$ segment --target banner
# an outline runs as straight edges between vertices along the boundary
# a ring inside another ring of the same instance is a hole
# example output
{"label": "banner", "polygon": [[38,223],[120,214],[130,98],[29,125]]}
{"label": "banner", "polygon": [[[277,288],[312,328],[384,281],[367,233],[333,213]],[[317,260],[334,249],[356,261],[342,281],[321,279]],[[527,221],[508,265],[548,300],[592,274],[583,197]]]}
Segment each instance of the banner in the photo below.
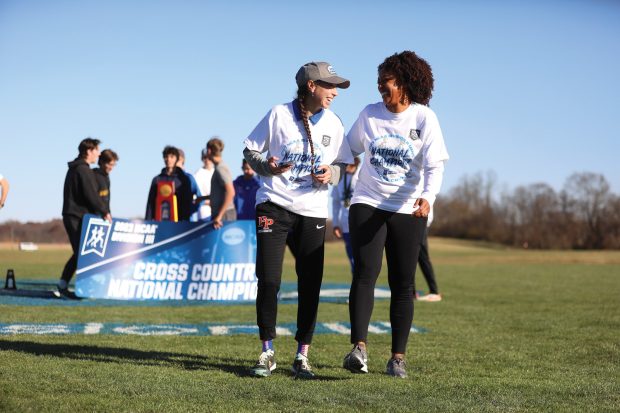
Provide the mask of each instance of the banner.
{"label": "banner", "polygon": [[255,274],[256,240],[255,222],[245,220],[225,222],[221,229],[215,230],[210,223],[149,221],[114,219],[111,223],[93,215],[85,215],[83,222],[77,269],[76,294],[81,297],[132,300],[249,301],[256,300],[257,282]]}

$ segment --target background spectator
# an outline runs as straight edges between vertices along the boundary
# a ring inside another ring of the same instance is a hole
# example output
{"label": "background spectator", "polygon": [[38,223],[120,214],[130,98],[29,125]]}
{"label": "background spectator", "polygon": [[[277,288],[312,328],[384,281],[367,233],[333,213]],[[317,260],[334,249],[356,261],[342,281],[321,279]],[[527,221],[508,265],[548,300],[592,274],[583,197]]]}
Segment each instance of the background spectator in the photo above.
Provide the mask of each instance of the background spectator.
{"label": "background spectator", "polygon": [[111,212],[110,203],[111,196],[110,193],[110,188],[111,184],[109,175],[116,165],[119,158],[115,151],[109,149],[105,149],[100,154],[98,162],[99,167],[93,170],[97,184],[97,188],[99,195],[105,204],[108,211]]}
{"label": "background spectator", "polygon": [[254,171],[246,160],[243,158],[242,165],[243,174],[237,177],[233,182],[233,184],[235,191],[234,203],[237,214],[237,219],[244,220],[255,220],[256,214],[255,209],[256,193],[260,185],[259,180]]}
{"label": "background spectator", "polygon": [[155,176],[152,181],[148,197],[145,218],[147,220],[154,220],[156,216],[157,187],[159,182],[174,182],[174,191],[177,201],[177,215],[178,221],[189,221],[192,211],[192,203],[191,182],[183,170],[176,166],[179,156],[179,152],[177,148],[172,146],[166,146],[163,151],[163,158],[165,166],[159,175]]}
{"label": "background spectator", "polygon": [[77,256],[79,248],[83,216],[89,213],[99,215],[111,222],[112,218],[104,202],[100,197],[97,191],[97,184],[94,173],[89,165],[97,162],[99,155],[99,139],[86,138],[80,142],[78,149],[79,153],[76,159],[68,163],[68,169],[64,183],[62,216],[64,226],[70,241],[73,253],[65,265],[58,286],[58,290],[53,293],[59,298],[63,297],[71,299],[77,299],[76,294],[68,289],[70,281],[77,268]]}

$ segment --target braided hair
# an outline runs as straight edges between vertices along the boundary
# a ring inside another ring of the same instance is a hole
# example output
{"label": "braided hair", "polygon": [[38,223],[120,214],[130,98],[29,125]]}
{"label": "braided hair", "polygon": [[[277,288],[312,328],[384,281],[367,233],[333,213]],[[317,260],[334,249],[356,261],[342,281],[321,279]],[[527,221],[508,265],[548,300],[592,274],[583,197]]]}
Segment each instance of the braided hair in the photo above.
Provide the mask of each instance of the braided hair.
{"label": "braided hair", "polygon": [[303,123],[308,139],[310,149],[311,153],[311,174],[314,174],[315,153],[311,133],[308,116],[308,113],[305,107],[304,100],[310,95],[310,91],[307,85],[308,84],[300,85],[297,91],[297,99],[299,106],[299,108]]}

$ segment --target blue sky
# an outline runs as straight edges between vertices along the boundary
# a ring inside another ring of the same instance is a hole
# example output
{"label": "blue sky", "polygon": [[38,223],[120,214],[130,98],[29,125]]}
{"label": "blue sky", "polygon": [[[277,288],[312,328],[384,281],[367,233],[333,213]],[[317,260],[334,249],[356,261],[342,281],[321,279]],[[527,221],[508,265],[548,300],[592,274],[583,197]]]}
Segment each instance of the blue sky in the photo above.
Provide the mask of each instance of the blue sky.
{"label": "blue sky", "polygon": [[200,167],[199,152],[211,136],[220,135],[226,143],[224,158],[235,174],[240,171],[242,141],[273,105],[290,101],[295,93],[294,74],[304,62],[323,59],[332,63],[339,74],[351,80],[351,88],[341,92],[332,107],[348,129],[364,106],[379,100],[375,70],[387,55],[411,49],[429,61],[434,71],[436,88],[431,106],[438,115],[451,158],[446,169],[443,192],[456,185],[463,176],[494,170],[500,190],[543,181],[560,190],[570,173],[584,171],[603,173],[616,193],[620,193],[619,139],[618,131],[620,84],[620,2],[599,0],[579,1],[325,1],[301,2],[279,1],[58,1],[0,0],[0,173],[10,180],[11,190],[6,207],[0,211],[0,220],[40,221],[60,217],[66,162],[76,157],[78,142],[86,136],[96,137],[120,154],[120,162],[112,174],[112,213],[119,217],[142,217],[151,179],[162,168],[161,150],[169,143],[185,149],[189,172]]}

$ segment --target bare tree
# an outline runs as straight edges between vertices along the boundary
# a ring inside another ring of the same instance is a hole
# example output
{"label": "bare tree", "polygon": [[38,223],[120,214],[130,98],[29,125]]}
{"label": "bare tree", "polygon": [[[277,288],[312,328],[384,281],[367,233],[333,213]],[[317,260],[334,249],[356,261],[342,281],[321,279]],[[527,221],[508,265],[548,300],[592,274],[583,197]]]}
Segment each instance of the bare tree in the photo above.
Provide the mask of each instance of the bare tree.
{"label": "bare tree", "polygon": [[603,175],[589,172],[573,173],[567,180],[564,187],[568,200],[568,207],[579,223],[582,231],[584,231],[581,244],[576,247],[597,249],[604,247],[605,233],[604,221],[605,217],[605,212],[611,200],[609,184]]}
{"label": "bare tree", "polygon": [[520,186],[511,192],[507,191],[495,200],[496,179],[494,174],[490,173],[463,177],[457,186],[447,194],[439,197],[435,205],[436,217],[432,234],[450,237],[485,240],[532,248],[579,248],[583,249],[620,248],[620,198],[612,193],[604,176],[594,173],[583,172],[573,174],[568,178],[563,189],[558,193],[547,184],[542,183]]}

